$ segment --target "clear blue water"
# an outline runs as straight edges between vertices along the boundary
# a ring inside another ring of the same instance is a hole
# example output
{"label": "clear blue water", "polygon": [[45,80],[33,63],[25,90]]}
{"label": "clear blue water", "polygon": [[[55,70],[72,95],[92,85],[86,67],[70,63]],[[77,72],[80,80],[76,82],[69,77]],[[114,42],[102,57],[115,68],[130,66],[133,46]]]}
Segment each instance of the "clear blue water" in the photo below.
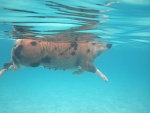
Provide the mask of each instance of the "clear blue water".
{"label": "clear blue water", "polygon": [[[61,32],[72,27],[77,27],[83,24],[88,24],[78,18],[87,18],[85,14],[91,14],[96,15],[96,18],[90,18],[88,19],[100,20],[99,24],[96,28],[88,30],[83,30],[80,32],[88,32],[96,34],[100,37],[97,41],[102,41],[112,43],[113,47],[95,59],[94,64],[109,78],[109,82],[105,82],[98,76],[94,74],[86,72],[80,76],[72,75],[72,71],[68,70],[64,71],[60,70],[49,70],[42,67],[34,68],[22,68],[16,72],[8,71],[0,78],[0,113],[150,113],[150,35],[150,4],[149,0],[134,1],[124,0],[119,2],[115,1],[110,5],[107,0],[98,1],[96,0],[92,1],[88,0],[67,0],[63,1],[55,0],[38,0],[40,1],[32,0],[23,0],[17,1],[13,0],[9,1],[4,0],[0,0],[0,50],[0,67],[2,67],[4,63],[10,61],[11,57],[11,50],[15,42],[11,35],[13,31],[12,25],[27,26],[31,27],[31,30],[38,34],[51,34]],[[73,8],[83,8],[101,10],[101,13],[90,12],[84,13],[74,9],[70,9]],[[53,2],[69,6],[72,8],[64,7],[62,5],[54,4]],[[18,11],[12,10],[17,9]],[[103,5],[96,5],[101,4]]]}

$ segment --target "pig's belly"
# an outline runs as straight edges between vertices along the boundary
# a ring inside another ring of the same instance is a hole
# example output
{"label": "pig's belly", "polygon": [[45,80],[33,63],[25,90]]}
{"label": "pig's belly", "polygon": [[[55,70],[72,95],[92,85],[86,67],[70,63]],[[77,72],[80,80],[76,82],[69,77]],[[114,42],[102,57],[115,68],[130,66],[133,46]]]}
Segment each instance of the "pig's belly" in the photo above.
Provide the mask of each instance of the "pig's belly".
{"label": "pig's belly", "polygon": [[57,69],[60,70],[58,69],[63,70],[76,69],[77,68],[79,64],[78,59],[56,59],[52,61],[50,62],[52,63],[42,63],[41,66],[43,66],[47,68]]}

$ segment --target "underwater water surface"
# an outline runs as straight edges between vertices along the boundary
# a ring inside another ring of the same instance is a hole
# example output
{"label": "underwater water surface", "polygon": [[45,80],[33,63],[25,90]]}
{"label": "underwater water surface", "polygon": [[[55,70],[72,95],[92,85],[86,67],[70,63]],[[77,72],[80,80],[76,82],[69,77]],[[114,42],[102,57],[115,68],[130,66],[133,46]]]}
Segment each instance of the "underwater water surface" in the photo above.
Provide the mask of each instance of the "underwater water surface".
{"label": "underwater water surface", "polygon": [[[107,82],[103,81],[100,77],[93,73],[85,72],[81,75],[74,75],[72,74],[74,70],[51,70],[40,67],[32,68],[24,67],[15,72],[11,70],[7,71],[4,75],[0,77],[0,113],[149,113],[150,111],[150,32],[150,17],[149,13],[150,9],[150,3],[148,0],[138,1],[129,0],[115,1],[101,0],[103,1],[93,0],[66,0],[62,1],[54,0],[22,0],[18,1],[12,0],[8,1],[0,0],[0,67],[2,68],[4,63],[11,61],[11,50],[14,45],[16,40],[16,36],[32,36],[35,38],[44,38],[51,34],[57,34],[62,33],[68,29],[74,32],[81,33],[91,33],[98,36],[94,40],[113,44],[112,48],[99,56],[94,60],[94,65],[104,73],[108,77],[109,81]],[[22,30],[14,31],[13,26],[16,26],[22,28],[26,28],[26,31]],[[97,24],[94,28],[86,28],[93,22]]]}

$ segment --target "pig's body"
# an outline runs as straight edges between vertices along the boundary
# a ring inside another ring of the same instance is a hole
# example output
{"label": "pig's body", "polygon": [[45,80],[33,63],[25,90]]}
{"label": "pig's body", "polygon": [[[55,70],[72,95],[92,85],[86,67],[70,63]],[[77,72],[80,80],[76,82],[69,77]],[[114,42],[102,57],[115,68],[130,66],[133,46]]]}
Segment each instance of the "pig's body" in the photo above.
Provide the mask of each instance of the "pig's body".
{"label": "pig's body", "polygon": [[23,66],[32,67],[43,66],[48,68],[65,70],[76,69],[78,69],[78,71],[75,71],[74,74],[79,74],[83,72],[83,70],[99,74],[105,81],[109,81],[108,80],[93,64],[94,59],[104,51],[110,48],[111,46],[111,44],[105,44],[100,42],[80,41],[82,42],[73,41],[69,42],[65,41],[58,42],[46,41],[41,39],[37,40],[29,39],[18,39],[16,43],[12,50],[12,62],[8,63],[5,64],[3,68],[0,72],[0,75],[2,75],[6,70],[11,69],[15,71],[19,69],[23,64]]}

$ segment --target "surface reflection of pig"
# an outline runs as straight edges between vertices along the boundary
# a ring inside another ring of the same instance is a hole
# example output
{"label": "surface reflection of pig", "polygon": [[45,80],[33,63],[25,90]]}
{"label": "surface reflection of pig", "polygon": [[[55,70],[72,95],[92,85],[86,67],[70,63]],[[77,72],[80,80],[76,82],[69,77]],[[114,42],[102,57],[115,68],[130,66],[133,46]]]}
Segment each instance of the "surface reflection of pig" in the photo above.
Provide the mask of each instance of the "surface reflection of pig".
{"label": "surface reflection of pig", "polygon": [[98,70],[93,64],[94,59],[106,50],[111,48],[112,44],[107,44],[100,42],[83,41],[79,42],[75,41],[66,41],[56,42],[48,41],[40,39],[36,40],[32,39],[18,39],[15,46],[13,47],[12,52],[12,61],[8,63],[4,64],[3,68],[0,72],[1,76],[6,70],[11,69],[15,71],[19,69],[22,66],[32,67],[43,66],[47,68],[57,69],[64,70],[76,69],[78,70],[72,73],[75,74],[79,74],[83,73],[84,70],[90,72],[95,73],[101,76],[104,81],[108,81],[107,77]]}

